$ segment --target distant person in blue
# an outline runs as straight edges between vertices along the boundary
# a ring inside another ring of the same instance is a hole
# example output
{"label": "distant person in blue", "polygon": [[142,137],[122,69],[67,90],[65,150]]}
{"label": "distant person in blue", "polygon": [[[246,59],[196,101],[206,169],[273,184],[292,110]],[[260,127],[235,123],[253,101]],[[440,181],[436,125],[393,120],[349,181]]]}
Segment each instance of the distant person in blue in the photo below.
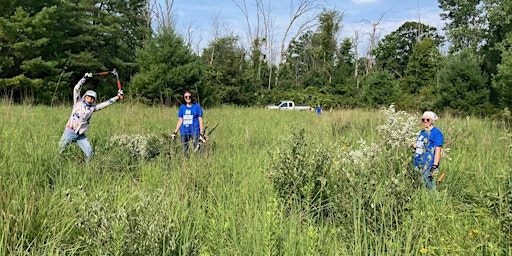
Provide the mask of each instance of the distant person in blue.
{"label": "distant person in blue", "polygon": [[320,104],[316,109],[316,113],[319,115],[323,113],[323,111],[321,107],[320,108]]}
{"label": "distant person in blue", "polygon": [[444,137],[442,133],[438,128],[434,126],[434,121],[438,119],[438,117],[433,111],[425,111],[422,116],[422,122],[424,129],[419,134],[416,141],[412,142],[413,149],[415,147],[414,167],[415,171],[421,174],[423,183],[427,189],[431,189],[435,190],[435,185],[433,176],[437,174],[441,156],[441,152],[444,141]]}
{"label": "distant person in blue", "polygon": [[200,140],[205,141],[203,118],[203,111],[199,103],[195,103],[195,99],[193,93],[190,91],[186,91],[183,96],[184,98],[185,104],[182,104],[178,112],[178,121],[174,132],[170,137],[174,139],[179,129],[181,141],[183,148],[185,156],[188,156],[189,144],[191,140],[193,143],[193,148],[195,148]]}

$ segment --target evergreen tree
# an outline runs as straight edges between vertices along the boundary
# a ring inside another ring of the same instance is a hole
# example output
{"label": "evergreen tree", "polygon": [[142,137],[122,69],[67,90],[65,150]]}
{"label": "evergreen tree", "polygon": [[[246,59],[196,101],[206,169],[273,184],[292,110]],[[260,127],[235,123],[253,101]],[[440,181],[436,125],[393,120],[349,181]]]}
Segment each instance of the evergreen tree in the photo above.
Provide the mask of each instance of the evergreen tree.
{"label": "evergreen tree", "polygon": [[386,71],[380,71],[378,70],[373,72],[366,76],[362,86],[361,96],[361,100],[364,105],[371,107],[378,107],[387,106],[393,103],[395,103],[401,94],[401,90],[398,82],[390,72]]}
{"label": "evergreen tree", "polygon": [[204,94],[203,86],[199,83],[203,70],[200,64],[198,57],[194,55],[191,49],[187,47],[185,41],[170,28],[160,30],[153,38],[147,38],[144,43],[142,48],[136,51],[136,57],[137,63],[140,67],[140,71],[133,76],[131,83],[131,90],[134,95],[144,102],[148,104],[179,105],[181,102],[182,94],[187,90],[192,90],[197,92],[200,101],[207,100],[202,98]]}
{"label": "evergreen tree", "polygon": [[439,82],[437,106],[440,109],[448,109],[458,114],[484,114],[488,105],[490,91],[487,85],[487,78],[480,68],[479,62],[477,56],[468,48],[456,54],[450,55],[447,57],[439,73]]}
{"label": "evergreen tree", "polygon": [[[134,72],[136,68],[134,64],[134,50],[139,47],[142,40],[150,31],[141,14],[145,7],[145,0],[118,1],[114,0],[100,2],[88,0],[73,1],[69,0],[56,1],[48,0],[42,1],[29,0],[25,1],[15,1],[16,5],[8,5],[9,11],[3,11],[0,20],[0,55],[2,59],[0,66],[0,94],[18,101],[31,98],[40,103],[49,103],[55,100],[70,99],[70,91],[76,82],[84,73],[110,70],[117,68],[124,82],[129,76],[128,72]],[[115,78],[110,86],[104,86],[111,78],[96,78],[86,85],[98,91],[100,97],[116,93]],[[11,8],[17,6],[16,10]]]}
{"label": "evergreen tree", "polygon": [[354,51],[354,46],[352,42],[349,38],[345,38],[339,48],[337,55],[337,61],[334,70],[335,74],[330,92],[336,95],[353,96],[355,88],[355,80],[353,79],[354,71],[354,64],[356,57]]}
{"label": "evergreen tree", "polygon": [[431,38],[427,37],[415,44],[412,54],[410,55],[408,64],[404,72],[405,76],[400,81],[403,94],[402,97],[401,107],[407,108],[432,109],[435,99],[433,96],[436,89],[438,67],[442,57],[434,41]]}

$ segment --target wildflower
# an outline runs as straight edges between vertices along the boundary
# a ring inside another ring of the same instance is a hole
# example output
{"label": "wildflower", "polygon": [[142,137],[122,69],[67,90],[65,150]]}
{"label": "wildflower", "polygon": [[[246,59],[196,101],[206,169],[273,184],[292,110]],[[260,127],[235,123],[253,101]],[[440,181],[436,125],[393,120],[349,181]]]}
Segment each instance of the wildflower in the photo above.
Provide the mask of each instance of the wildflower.
{"label": "wildflower", "polygon": [[383,137],[388,138],[386,143],[392,147],[408,146],[410,141],[413,141],[416,136],[416,118],[404,111],[396,111],[393,103],[389,108],[381,107],[381,111],[386,118],[386,124],[377,126],[379,132]]}
{"label": "wildflower", "polygon": [[428,250],[427,248],[422,248],[421,250],[420,248],[420,253],[425,254],[429,251]]}
{"label": "wildflower", "polygon": [[474,229],[471,231],[475,234],[477,234],[479,232],[478,229]]}
{"label": "wildflower", "polygon": [[468,236],[472,236],[473,235],[473,231],[469,231],[468,234]]}
{"label": "wildflower", "polygon": [[149,159],[152,158],[161,153],[160,148],[162,147],[164,140],[157,135],[153,134],[139,135],[141,134],[130,135],[126,135],[124,134],[111,137],[109,141],[109,146],[117,146],[129,151],[133,155],[131,156]]}

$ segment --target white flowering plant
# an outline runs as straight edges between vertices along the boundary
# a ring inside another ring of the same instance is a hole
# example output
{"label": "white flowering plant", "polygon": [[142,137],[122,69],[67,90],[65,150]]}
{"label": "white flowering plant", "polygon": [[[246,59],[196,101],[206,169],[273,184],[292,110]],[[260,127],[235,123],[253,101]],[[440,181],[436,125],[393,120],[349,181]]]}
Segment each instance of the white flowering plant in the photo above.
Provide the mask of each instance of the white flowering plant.
{"label": "white flowering plant", "polygon": [[129,135],[124,134],[112,136],[109,140],[107,144],[107,148],[118,148],[123,151],[128,152],[133,157],[140,159],[150,159],[155,157],[159,155],[165,151],[166,147],[166,139],[162,136],[155,134],[147,134],[143,135],[137,134]]}
{"label": "white flowering plant", "polygon": [[[376,213],[381,209],[393,210],[393,215],[402,216],[411,195],[417,188],[412,166],[412,153],[410,143],[417,135],[417,118],[403,111],[396,111],[394,105],[381,110],[386,118],[386,123],[378,126],[379,137],[385,139],[376,143],[360,139],[356,145],[349,145],[342,137],[331,143],[327,143],[309,138],[304,130],[300,130],[292,135],[285,147],[276,150],[267,165],[266,174],[274,186],[280,198],[290,206],[301,209],[315,211],[313,215],[343,216],[353,212],[354,200],[357,200],[365,211]],[[368,218],[369,223],[373,223],[373,218],[377,217],[370,214]],[[386,207],[389,202],[394,207]],[[338,221],[344,221],[343,217]]]}
{"label": "white flowering plant", "polygon": [[386,123],[377,127],[377,129],[382,138],[385,138],[384,143],[389,146],[393,148],[400,147],[406,147],[410,146],[410,142],[414,141],[419,132],[417,126],[417,117],[414,116],[404,111],[396,111],[394,104],[390,104],[389,108],[383,107],[380,110],[386,118]]}

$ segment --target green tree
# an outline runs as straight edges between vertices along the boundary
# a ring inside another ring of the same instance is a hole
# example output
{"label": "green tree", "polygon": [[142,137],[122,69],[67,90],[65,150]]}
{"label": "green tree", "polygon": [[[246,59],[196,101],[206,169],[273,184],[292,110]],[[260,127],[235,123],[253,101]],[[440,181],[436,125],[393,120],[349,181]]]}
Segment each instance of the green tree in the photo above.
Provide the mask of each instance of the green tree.
{"label": "green tree", "polygon": [[353,43],[350,38],[345,38],[342,42],[338,50],[336,64],[334,70],[334,77],[330,92],[336,95],[351,96],[353,95],[355,87],[354,72],[354,65],[356,58],[354,51],[354,47]]}
{"label": "green tree", "polygon": [[501,48],[502,52],[502,62],[497,65],[498,72],[493,78],[493,87],[496,91],[499,104],[501,108],[507,108],[512,111],[512,32],[505,41],[509,43],[507,45],[504,41]]}
{"label": "green tree", "polygon": [[252,98],[259,89],[258,85],[250,84],[251,72],[248,68],[248,64],[246,60],[246,54],[245,50],[237,45],[239,38],[232,36],[226,36],[212,41],[207,48],[203,50],[202,60],[206,67],[206,71],[203,82],[211,88],[214,96],[214,102],[217,104],[229,103],[239,105],[247,105],[253,101]]}
{"label": "green tree", "polygon": [[337,55],[337,62],[336,67],[338,67],[340,75],[347,77],[352,77],[354,72],[354,63],[356,59],[355,53],[354,50],[354,45],[351,39],[349,38],[345,38],[342,42],[339,48]]}
{"label": "green tree", "polygon": [[[498,69],[498,64],[509,61],[504,59],[506,50],[511,46],[510,38],[512,33],[512,0],[485,0],[483,7],[487,24],[493,24],[490,26],[486,26],[485,41],[480,53],[484,58],[484,70],[492,76],[500,72]],[[491,100],[497,106],[501,104],[500,99],[498,99],[500,92],[492,92]]]}
{"label": "green tree", "polygon": [[416,44],[410,57],[404,73],[406,73],[402,80],[403,84],[402,88],[404,93],[415,94],[419,93],[424,88],[429,87],[433,87],[436,83],[437,72],[438,64],[442,57],[435,43],[431,38],[427,37]]}
{"label": "green tree", "polygon": [[386,106],[396,102],[401,94],[400,86],[398,82],[390,72],[386,71],[382,71],[376,70],[367,75],[362,85],[361,98],[362,103],[367,106],[372,107],[377,107]]}
{"label": "green tree", "polygon": [[451,46],[451,52],[456,52],[466,48],[470,48],[476,51],[478,46],[479,46],[483,43],[485,31],[484,32],[485,20],[482,16],[482,0],[439,0],[439,7],[445,12],[441,13],[441,17],[446,23],[445,30]]}
{"label": "green tree", "polygon": [[502,60],[503,49],[508,47],[507,38],[512,31],[512,0],[473,0],[469,1],[457,0],[439,0],[440,6],[445,12],[441,16],[447,23],[445,30],[452,46],[450,52],[456,52],[466,48],[472,49],[481,59],[481,70],[489,76],[487,80],[488,85],[491,90],[489,100],[496,108],[500,105],[502,100],[500,94],[501,93],[495,90],[501,87],[491,86],[492,77],[497,75],[498,71],[498,64],[502,63],[507,60]]}
{"label": "green tree", "polygon": [[440,47],[444,41],[443,37],[439,35],[436,28],[417,22],[406,22],[397,29],[397,30],[385,36],[383,40],[379,41],[375,50],[376,62],[377,67],[388,70],[395,75],[395,77],[400,78],[403,76],[413,50],[416,43],[428,37],[432,39],[436,47]]}
{"label": "green tree", "polygon": [[199,95],[200,100],[204,89],[199,82],[202,74],[202,68],[200,63],[198,57],[194,55],[191,49],[187,47],[182,37],[176,34],[173,29],[169,28],[159,30],[154,37],[146,39],[141,49],[137,50],[136,55],[137,64],[140,66],[140,71],[133,76],[130,87],[133,94],[140,98],[144,102],[149,104],[180,105],[183,92],[187,90],[195,90]]}
{"label": "green tree", "polygon": [[[403,94],[402,95],[402,101],[399,105],[405,108],[415,108],[420,107],[423,109],[432,109],[436,99],[433,96],[437,87],[437,74],[439,65],[438,63],[443,59],[434,41],[431,38],[427,37],[415,45],[406,68],[404,72],[405,76],[400,81]],[[421,106],[416,105],[418,102],[422,102]]]}
{"label": "green tree", "polygon": [[439,109],[448,109],[458,114],[483,114],[488,106],[488,102],[490,93],[487,83],[487,76],[482,72],[478,58],[469,48],[458,53],[448,56],[441,67],[439,74],[439,80],[438,99],[436,104]]}
{"label": "green tree", "polygon": [[302,89],[304,88],[303,81],[304,76],[312,69],[314,57],[313,46],[313,31],[307,31],[296,40],[290,41],[286,54],[286,61],[282,65],[280,76],[281,76],[280,81],[281,81],[280,88],[282,90],[291,90]]}
{"label": "green tree", "polygon": [[312,86],[324,90],[332,85],[335,74],[335,69],[338,50],[336,36],[339,31],[342,18],[341,14],[337,11],[333,10],[324,10],[319,16],[319,25],[316,32],[308,31],[296,40],[290,42],[286,55],[286,63],[282,66],[283,72],[281,82],[281,89],[288,84],[287,89],[305,88]]}
{"label": "green tree", "polygon": [[37,93],[42,93],[46,101],[53,91],[48,85],[59,73],[60,60],[47,55],[55,48],[52,44],[59,36],[56,32],[56,27],[59,25],[57,21],[50,18],[58,15],[57,7],[44,8],[32,16],[26,11],[22,7],[18,7],[9,17],[0,17],[0,55],[2,59],[0,66],[0,88],[3,96],[17,100],[40,97],[42,96]]}
{"label": "green tree", "polygon": [[[142,40],[150,31],[142,16],[145,6],[145,0],[115,1],[68,0],[56,1],[47,0],[43,1],[27,0],[29,1],[14,1],[15,5],[8,5],[10,9],[3,12],[0,18],[0,55],[2,59],[0,66],[0,92],[4,96],[18,100],[32,98],[41,103],[48,103],[56,99],[69,99],[70,90],[76,81],[86,72],[104,71],[117,68],[124,81],[129,77],[128,73],[136,70],[134,63],[134,49],[139,47]],[[115,79],[112,86],[103,86],[108,78],[99,78],[92,81],[88,86],[97,90],[99,95],[114,94],[116,90]]]}
{"label": "green tree", "polygon": [[333,76],[337,51],[338,51],[337,44],[337,40],[336,36],[339,31],[342,18],[341,14],[335,10],[324,10],[319,16],[319,26],[317,30],[316,36],[318,41],[319,47],[318,57],[320,60],[321,66],[319,67],[324,73],[328,83],[332,83]]}

